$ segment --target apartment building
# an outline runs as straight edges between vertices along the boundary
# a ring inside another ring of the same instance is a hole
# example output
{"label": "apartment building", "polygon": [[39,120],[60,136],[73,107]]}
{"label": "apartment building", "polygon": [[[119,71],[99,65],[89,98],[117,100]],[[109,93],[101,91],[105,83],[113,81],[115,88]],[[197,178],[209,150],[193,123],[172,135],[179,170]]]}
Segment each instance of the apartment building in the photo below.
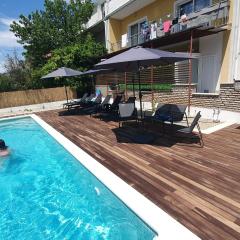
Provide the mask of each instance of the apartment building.
{"label": "apartment building", "polygon": [[[190,52],[197,58],[192,61],[192,82],[195,86],[193,97],[202,97],[196,103],[203,101],[212,101],[221,103],[223,100],[219,98],[221,93],[229,95],[228,91],[238,91],[239,87],[240,71],[240,36],[239,32],[240,14],[240,3],[236,0],[133,0],[100,0],[95,2],[95,9],[93,15],[88,24],[88,29],[101,41],[105,44],[110,56],[136,45],[178,52]],[[179,71],[183,68],[181,64],[175,66],[175,73],[174,78],[176,84],[187,83],[187,79],[183,80],[178,78]],[[234,104],[233,110],[237,109],[238,102]],[[240,100],[238,92],[237,95],[237,100]],[[228,99],[228,102],[233,101]]]}

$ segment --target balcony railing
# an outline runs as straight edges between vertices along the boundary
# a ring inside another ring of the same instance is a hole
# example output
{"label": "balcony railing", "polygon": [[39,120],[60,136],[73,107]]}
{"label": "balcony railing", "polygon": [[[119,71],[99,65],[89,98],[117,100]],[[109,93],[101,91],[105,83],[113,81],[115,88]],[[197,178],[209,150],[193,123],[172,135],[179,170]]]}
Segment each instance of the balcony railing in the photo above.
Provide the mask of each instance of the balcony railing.
{"label": "balcony railing", "polygon": [[[149,35],[147,36],[141,33],[135,35],[129,36],[129,35],[123,40],[113,43],[109,43],[109,48],[110,52],[118,51],[125,48],[135,46],[157,38],[160,38],[167,35],[172,34],[196,27],[211,28],[215,28],[225,26],[228,24],[229,18],[229,1],[223,1],[215,0],[214,2],[215,4],[209,7],[204,8],[200,11],[191,13],[187,16],[187,20],[183,23],[179,18],[178,22],[171,26],[170,32],[165,33],[161,26],[160,27],[158,23],[154,33],[150,31]],[[162,21],[171,20],[168,14],[168,17],[162,17]],[[174,13],[169,15],[174,16]],[[157,23],[157,21],[151,21],[153,22]],[[149,25],[149,29],[151,29],[150,27]]]}

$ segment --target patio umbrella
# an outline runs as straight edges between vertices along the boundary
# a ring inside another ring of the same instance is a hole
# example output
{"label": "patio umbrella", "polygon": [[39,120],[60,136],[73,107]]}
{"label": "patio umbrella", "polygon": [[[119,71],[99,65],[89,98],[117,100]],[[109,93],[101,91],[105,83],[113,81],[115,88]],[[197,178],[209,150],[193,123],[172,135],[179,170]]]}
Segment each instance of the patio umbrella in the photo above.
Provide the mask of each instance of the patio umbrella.
{"label": "patio umbrella", "polygon": [[[91,69],[89,70],[88,70],[84,72],[82,72],[81,76],[90,75],[97,75],[103,73],[107,73],[115,71],[111,69]],[[94,81],[92,78],[92,84],[94,88]]]}
{"label": "patio umbrella", "polygon": [[[82,72],[68,68],[64,67],[62,67],[42,77],[41,79],[46,79],[59,77],[62,78],[70,77],[79,76],[83,73]],[[68,103],[68,97],[66,85],[64,85],[65,89],[65,90],[67,101]]]}
{"label": "patio umbrella", "polygon": [[81,75],[95,75],[103,73],[107,73],[113,71],[112,69],[92,69],[81,73]]}
{"label": "patio umbrella", "polygon": [[187,60],[191,58],[188,53],[175,53],[161,50],[157,49],[145,48],[137,46],[106,60],[103,61],[95,65],[95,69],[116,69],[117,71],[121,71],[125,72],[130,71],[134,71],[138,72],[139,97],[140,103],[140,107],[141,119],[142,117],[142,95],[141,91],[140,72],[140,67],[147,67],[155,65],[164,65]]}

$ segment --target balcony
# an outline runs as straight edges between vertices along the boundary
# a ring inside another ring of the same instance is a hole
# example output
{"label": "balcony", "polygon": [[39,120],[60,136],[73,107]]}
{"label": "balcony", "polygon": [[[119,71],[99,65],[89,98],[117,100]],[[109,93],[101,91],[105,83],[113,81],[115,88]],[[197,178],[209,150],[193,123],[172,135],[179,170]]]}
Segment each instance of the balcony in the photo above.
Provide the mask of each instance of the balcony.
{"label": "balcony", "polygon": [[109,0],[105,2],[105,15],[107,18],[110,17],[120,20],[123,19],[137,11],[154,2],[155,0],[113,0]]}
{"label": "balcony", "polygon": [[90,19],[86,25],[86,28],[89,28],[93,27],[102,21],[103,21],[104,17],[104,0],[101,0],[96,2],[94,8],[93,13]]}
{"label": "balcony", "polygon": [[[197,29],[207,30],[211,29],[211,31],[217,31],[226,27],[229,22],[229,5],[230,7],[229,1],[225,1],[215,0],[213,5],[202,9],[199,11],[188,14],[186,21],[183,22],[181,18],[176,22],[172,25],[168,32],[164,32],[163,26],[165,21],[174,20],[170,18],[169,19],[169,15],[174,16],[174,14],[169,14],[168,16],[162,17],[163,24],[161,25],[159,24],[158,20],[148,23],[149,35],[143,34],[140,29],[138,34],[131,35],[129,32],[121,37],[123,38],[117,42],[113,43],[109,43],[109,48],[110,52],[113,52],[138,45],[140,45],[153,40],[158,39],[188,30],[199,28]],[[155,24],[153,28],[151,28],[151,24]],[[151,30],[154,29],[154,31]]]}

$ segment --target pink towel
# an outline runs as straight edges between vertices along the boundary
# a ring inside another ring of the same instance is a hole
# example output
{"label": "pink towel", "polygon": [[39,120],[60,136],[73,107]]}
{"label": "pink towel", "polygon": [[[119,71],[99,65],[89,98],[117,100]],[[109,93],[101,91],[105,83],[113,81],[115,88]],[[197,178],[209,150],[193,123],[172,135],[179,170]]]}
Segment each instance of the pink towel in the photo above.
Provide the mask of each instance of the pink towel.
{"label": "pink towel", "polygon": [[165,21],[163,24],[163,29],[165,33],[169,32],[172,25],[172,21],[168,20],[169,21]]}

